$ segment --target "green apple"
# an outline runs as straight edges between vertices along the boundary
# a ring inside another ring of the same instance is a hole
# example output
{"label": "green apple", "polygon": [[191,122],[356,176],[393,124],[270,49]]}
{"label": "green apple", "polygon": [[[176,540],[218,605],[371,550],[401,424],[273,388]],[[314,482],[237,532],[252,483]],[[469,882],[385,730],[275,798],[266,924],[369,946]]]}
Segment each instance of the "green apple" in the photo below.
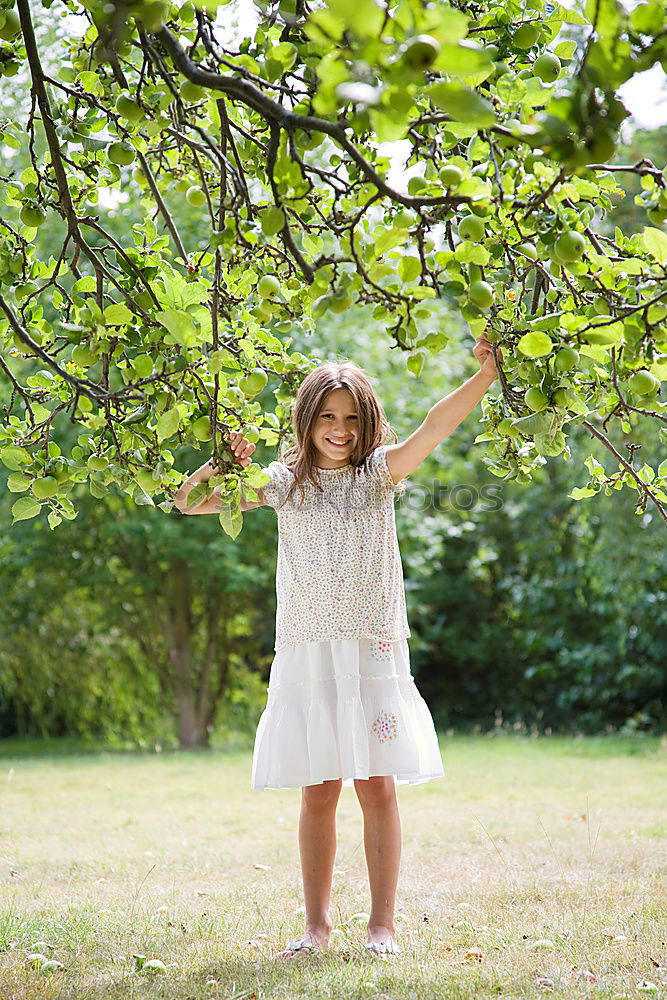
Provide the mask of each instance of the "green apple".
{"label": "green apple", "polygon": [[470,301],[479,308],[483,310],[489,309],[493,303],[494,299],[494,294],[492,286],[483,280],[475,280],[469,285],[468,293]]}
{"label": "green apple", "polygon": [[503,418],[498,425],[496,429],[500,435],[514,437],[518,436],[519,430],[515,428],[509,418]]}
{"label": "green apple", "polygon": [[39,968],[40,973],[47,974],[54,972],[62,971],[64,967],[63,963],[53,959],[47,959]]}
{"label": "green apple", "polygon": [[459,167],[453,164],[446,164],[439,170],[439,176],[445,188],[449,189],[458,187],[461,183],[463,179],[463,172]]}
{"label": "green apple", "polygon": [[421,176],[413,176],[408,179],[407,188],[408,194],[413,197],[422,193],[428,187],[428,182]]}
{"label": "green apple", "polygon": [[525,256],[534,261],[537,260],[538,254],[535,244],[530,242],[526,242],[519,245],[517,249]]}
{"label": "green apple", "polygon": [[533,386],[526,391],[524,398],[527,406],[535,412],[539,412],[547,407],[549,402],[548,398],[537,386]]}
{"label": "green apple", "polygon": [[338,289],[332,294],[329,307],[333,313],[341,313],[347,310],[352,303],[352,296],[349,289]]}
{"label": "green apple", "polygon": [[595,313],[599,315],[607,315],[609,311],[609,304],[603,296],[599,295],[594,298],[592,305]]}
{"label": "green apple", "polygon": [[133,146],[126,142],[114,142],[107,148],[107,158],[114,164],[122,166],[128,166],[133,162],[136,156],[136,152]]}
{"label": "green apple", "polygon": [[640,370],[633,373],[629,380],[628,385],[631,390],[639,395],[648,395],[657,390],[660,386],[660,381],[650,372],[646,370]]}
{"label": "green apple", "polygon": [[402,59],[403,64],[413,71],[422,71],[429,68],[438,56],[440,49],[440,44],[432,35],[423,34],[416,36],[410,40],[403,54]]}
{"label": "green apple", "polygon": [[79,344],[73,348],[71,360],[81,367],[87,368],[95,364],[98,359],[97,354],[84,344]]}
{"label": "green apple", "polygon": [[533,64],[533,74],[543,82],[548,83],[554,82],[560,74],[561,70],[561,62],[557,56],[548,52],[544,52],[538,57]]}
{"label": "green apple", "polygon": [[469,215],[462,218],[458,226],[458,234],[462,240],[478,242],[484,237],[485,231],[484,223],[482,219],[475,215]]}
{"label": "green apple", "polygon": [[659,207],[652,207],[647,210],[647,217],[654,225],[659,226],[663,224],[667,219],[667,210],[664,210]]}
{"label": "green apple", "polygon": [[32,483],[32,492],[37,499],[46,499],[55,495],[58,489],[58,482],[54,476],[48,475],[47,476],[37,479]]}
{"label": "green apple", "polygon": [[256,368],[248,374],[243,376],[239,379],[239,387],[246,397],[252,397],[261,393],[268,383],[268,378],[265,372],[260,368]]}
{"label": "green apple", "polygon": [[524,23],[517,28],[512,37],[512,43],[516,49],[527,50],[537,43],[540,34],[540,28],[534,23]]}
{"label": "green apple", "polygon": [[28,202],[23,204],[19,214],[22,222],[31,228],[37,228],[43,224],[46,218],[46,212],[39,204],[32,202]]}
{"label": "green apple", "polygon": [[144,117],[144,112],[138,103],[125,94],[121,94],[116,101],[116,109],[120,115],[128,121],[135,122],[142,120]]}
{"label": "green apple", "polygon": [[265,274],[260,279],[257,285],[257,291],[261,298],[269,298],[278,295],[281,290],[281,286],[277,276],[270,274]]}
{"label": "green apple", "polygon": [[136,476],[136,480],[143,490],[150,495],[158,489],[159,484],[153,477],[152,470],[145,468],[141,468],[137,470]]}
{"label": "green apple", "polygon": [[615,135],[608,131],[602,131],[596,137],[590,147],[591,158],[591,162],[600,163],[606,162],[614,156],[617,146],[617,140]]}
{"label": "green apple", "polygon": [[21,29],[20,20],[17,14],[14,10],[4,10],[4,22],[0,28],[0,39],[10,42],[21,33]]}
{"label": "green apple", "polygon": [[206,198],[205,193],[201,187],[192,185],[188,188],[185,195],[186,200],[192,207],[202,207],[206,202]]}
{"label": "green apple", "polygon": [[578,351],[569,347],[563,347],[555,356],[554,361],[554,365],[557,371],[562,372],[570,371],[578,365],[580,358]]}
{"label": "green apple", "polygon": [[585,248],[585,242],[581,234],[572,230],[563,233],[556,239],[554,247],[557,257],[562,261],[567,263],[579,259],[582,255]]}
{"label": "green apple", "polygon": [[209,416],[204,415],[198,418],[192,425],[192,431],[196,439],[200,441],[206,441],[211,440],[212,436],[211,422]]}
{"label": "green apple", "polygon": [[0,64],[0,71],[4,77],[11,77],[17,74],[20,67],[20,62],[16,59],[11,58]]}
{"label": "green apple", "polygon": [[146,974],[153,975],[162,975],[166,974],[166,966],[160,959],[149,959],[148,961],[144,962],[141,971]]}
{"label": "green apple", "polygon": [[87,464],[90,469],[94,471],[104,471],[108,466],[108,461],[105,457],[98,455],[92,455],[87,459]]}
{"label": "green apple", "polygon": [[416,224],[417,220],[417,216],[413,211],[406,209],[402,209],[397,212],[392,221],[393,225],[400,228],[409,228]]}
{"label": "green apple", "polygon": [[179,93],[182,100],[186,103],[194,103],[203,99],[206,95],[206,90],[202,87],[189,80],[185,80],[181,85],[179,89]]}

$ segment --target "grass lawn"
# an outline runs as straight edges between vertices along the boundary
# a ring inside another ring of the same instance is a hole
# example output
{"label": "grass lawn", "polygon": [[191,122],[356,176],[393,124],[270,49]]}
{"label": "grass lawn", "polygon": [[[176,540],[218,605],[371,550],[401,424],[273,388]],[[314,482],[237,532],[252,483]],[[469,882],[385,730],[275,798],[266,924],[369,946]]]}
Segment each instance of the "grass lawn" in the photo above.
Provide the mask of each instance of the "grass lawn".
{"label": "grass lawn", "polygon": [[[0,1000],[32,998],[197,998],[360,998],[364,1000],[559,996],[639,999],[667,998],[667,741],[649,738],[535,739],[503,735],[442,738],[446,778],[398,790],[405,838],[399,896],[401,956],[385,962],[365,956],[363,913],[369,909],[359,808],[352,789],[344,788],[339,811],[339,842],[332,913],[337,928],[329,954],[288,963],[274,958],[277,948],[302,931],[300,880],[296,839],[299,792],[254,792],[249,789],[250,759],[248,753],[18,755],[0,746]],[[26,966],[26,956],[36,949],[63,963],[65,971],[46,974]],[[168,970],[155,978],[135,971],[134,953],[163,960]]]}

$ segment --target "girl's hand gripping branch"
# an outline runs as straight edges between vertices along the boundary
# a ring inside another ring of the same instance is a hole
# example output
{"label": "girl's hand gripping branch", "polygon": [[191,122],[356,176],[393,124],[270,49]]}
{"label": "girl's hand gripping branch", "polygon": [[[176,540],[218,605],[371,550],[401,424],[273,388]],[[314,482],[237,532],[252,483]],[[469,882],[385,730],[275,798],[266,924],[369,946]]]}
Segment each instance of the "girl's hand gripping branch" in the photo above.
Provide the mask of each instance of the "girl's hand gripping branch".
{"label": "girl's hand gripping branch", "polygon": [[[479,364],[482,373],[488,376],[491,381],[495,380],[498,375],[497,367],[493,352],[493,347],[485,335],[481,335],[475,342],[473,353]],[[502,365],[503,358],[501,349],[497,347],[496,352],[498,360]]]}
{"label": "girl's hand gripping branch", "polygon": [[[208,490],[204,487],[213,476],[218,475],[220,470],[210,459],[187,478],[174,495],[174,503],[178,510],[185,514],[218,514],[222,508],[217,485],[213,490],[213,495],[207,496]],[[257,446],[249,442],[239,430],[229,436],[229,450],[233,459],[244,468],[251,464],[251,456]],[[188,497],[193,493],[190,503]],[[194,494],[195,489],[200,492]],[[242,509],[245,509],[242,501]]]}

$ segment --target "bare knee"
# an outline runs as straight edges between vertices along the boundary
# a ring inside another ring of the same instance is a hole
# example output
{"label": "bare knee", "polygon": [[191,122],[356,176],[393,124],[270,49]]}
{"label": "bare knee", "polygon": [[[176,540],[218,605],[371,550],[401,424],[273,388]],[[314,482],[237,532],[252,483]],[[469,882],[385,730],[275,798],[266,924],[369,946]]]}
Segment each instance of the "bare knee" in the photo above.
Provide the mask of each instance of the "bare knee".
{"label": "bare knee", "polygon": [[386,807],[396,800],[395,782],[392,776],[375,776],[366,780],[362,779],[355,779],[355,788],[362,810]]}
{"label": "bare knee", "polygon": [[319,784],[302,787],[302,804],[310,809],[326,811],[336,807],[340,794],[342,786],[342,779],[337,779],[323,782]]}

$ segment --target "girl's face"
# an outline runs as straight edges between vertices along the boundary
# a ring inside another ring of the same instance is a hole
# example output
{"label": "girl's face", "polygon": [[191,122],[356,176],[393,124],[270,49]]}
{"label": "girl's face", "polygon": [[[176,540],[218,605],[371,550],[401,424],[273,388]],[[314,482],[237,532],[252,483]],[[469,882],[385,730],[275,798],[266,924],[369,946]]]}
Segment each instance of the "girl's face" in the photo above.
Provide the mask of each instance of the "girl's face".
{"label": "girl's face", "polygon": [[316,450],[316,465],[325,468],[336,468],[347,465],[359,434],[357,408],[352,393],[343,387],[331,391],[325,398],[312,430],[312,440]]}

